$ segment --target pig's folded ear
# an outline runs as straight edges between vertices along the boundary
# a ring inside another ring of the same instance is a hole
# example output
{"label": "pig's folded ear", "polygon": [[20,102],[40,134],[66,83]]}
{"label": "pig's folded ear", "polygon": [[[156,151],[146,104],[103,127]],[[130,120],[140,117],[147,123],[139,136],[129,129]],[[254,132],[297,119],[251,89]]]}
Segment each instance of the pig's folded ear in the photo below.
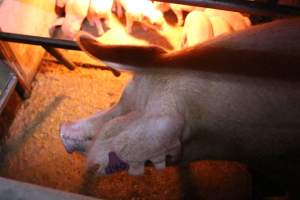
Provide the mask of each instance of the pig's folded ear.
{"label": "pig's folded ear", "polygon": [[125,45],[108,45],[102,44],[96,40],[96,38],[89,34],[84,32],[80,32],[77,36],[76,40],[81,49],[88,53],[90,55],[100,60],[108,65],[108,66],[119,69],[132,70],[134,71],[141,67],[142,68],[146,68],[148,63],[150,63],[157,59],[161,54],[167,53],[165,50],[157,46],[147,46]]}

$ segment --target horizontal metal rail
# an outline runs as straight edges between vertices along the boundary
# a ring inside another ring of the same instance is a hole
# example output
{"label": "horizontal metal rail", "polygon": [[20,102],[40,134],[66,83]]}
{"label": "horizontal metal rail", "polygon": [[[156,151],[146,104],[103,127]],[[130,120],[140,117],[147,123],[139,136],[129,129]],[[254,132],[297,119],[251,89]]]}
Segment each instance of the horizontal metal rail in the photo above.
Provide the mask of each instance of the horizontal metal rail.
{"label": "horizontal metal rail", "polygon": [[55,39],[51,38],[36,36],[19,34],[3,32],[0,32],[0,40],[11,42],[15,42],[20,43],[35,45],[46,46],[54,48],[58,48],[74,50],[80,50],[79,46],[74,41],[68,40]]}

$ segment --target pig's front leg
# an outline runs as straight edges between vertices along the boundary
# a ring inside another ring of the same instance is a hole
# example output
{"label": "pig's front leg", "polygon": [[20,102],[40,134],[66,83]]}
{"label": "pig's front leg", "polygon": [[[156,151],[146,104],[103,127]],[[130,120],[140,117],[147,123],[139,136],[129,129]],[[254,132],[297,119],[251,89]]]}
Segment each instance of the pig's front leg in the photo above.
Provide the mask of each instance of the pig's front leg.
{"label": "pig's front leg", "polygon": [[[120,170],[128,169],[129,174],[134,175],[139,175],[143,174],[145,161],[151,161],[157,169],[161,169],[165,168],[166,155],[174,156],[174,157],[178,155],[180,151],[180,139],[184,125],[184,121],[182,117],[178,115],[145,114],[136,112],[133,112],[126,116],[121,116],[122,119],[115,118],[117,123],[110,121],[109,125],[105,124],[107,127],[102,129],[103,133],[102,132],[97,136],[88,153],[88,166],[90,167],[99,164],[98,173],[102,175],[113,173]],[[105,139],[101,136],[107,132],[115,135],[116,136]],[[117,128],[113,125],[116,124]]]}
{"label": "pig's front leg", "polygon": [[127,113],[130,112],[132,105],[131,99],[129,94],[132,89],[132,84],[129,84],[123,94],[119,102],[114,106],[111,109],[97,113],[85,119],[82,119],[75,122],[69,122],[61,124],[60,132],[61,138],[67,152],[71,153],[75,151],[83,152],[84,153],[95,135],[98,134],[103,127],[105,123],[113,119],[114,118]]}
{"label": "pig's front leg", "polygon": [[100,112],[93,115],[93,116],[73,122],[67,122],[62,124],[60,128],[60,135],[66,150],[69,154],[75,151],[83,152],[84,153],[91,142],[94,136],[98,133],[99,133],[105,122],[106,122],[121,114],[121,108],[118,104],[117,106],[109,110]]}

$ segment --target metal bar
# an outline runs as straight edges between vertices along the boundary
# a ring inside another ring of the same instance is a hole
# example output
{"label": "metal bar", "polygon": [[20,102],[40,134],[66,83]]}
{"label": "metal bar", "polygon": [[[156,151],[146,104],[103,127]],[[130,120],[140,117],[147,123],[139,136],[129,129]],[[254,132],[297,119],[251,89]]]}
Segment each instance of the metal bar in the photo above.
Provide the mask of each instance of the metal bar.
{"label": "metal bar", "polygon": [[27,35],[11,33],[4,32],[0,32],[0,40],[12,42],[22,43],[34,45],[49,46],[47,47],[58,48],[74,50],[80,50],[79,46],[73,41],[66,40],[56,39],[51,38]]}
{"label": "metal bar", "polygon": [[[13,92],[15,87],[17,83],[17,79],[15,75],[11,72],[8,70],[8,66],[1,60],[0,61],[0,73],[2,73],[2,76],[0,76],[0,80],[0,81],[5,82],[1,84],[0,93],[0,114],[1,114],[8,101],[9,98]],[[1,78],[3,79],[2,81]],[[7,66],[7,70],[6,68]]]}
{"label": "metal bar", "polygon": [[[0,40],[12,42],[22,43],[36,45],[42,46],[44,48],[52,55],[56,58],[60,57],[59,58],[58,61],[62,61],[62,54],[61,54],[56,50],[53,48],[58,48],[74,50],[81,50],[77,44],[73,41],[55,39],[42,37],[17,34],[4,32],[0,32]],[[67,66],[69,69],[73,70],[75,65],[75,64],[65,59],[64,61],[68,61],[62,63]],[[108,69],[112,71],[112,72],[115,76],[119,76],[120,72],[114,69],[107,66]]]}
{"label": "metal bar", "polygon": [[300,8],[290,6],[278,5],[271,4],[265,3],[261,3],[253,1],[231,0],[153,0],[156,1],[172,3],[183,4],[202,7],[206,7],[218,9],[222,9],[226,10],[235,11],[252,14],[256,15],[280,17],[289,16],[300,16]]}
{"label": "metal bar", "polygon": [[74,70],[76,66],[73,62],[69,60],[58,50],[54,48],[46,46],[43,46],[43,48],[55,58],[61,63],[67,67],[68,69],[73,70]]}
{"label": "metal bar", "polygon": [[16,76],[12,75],[12,76],[7,85],[7,86],[0,97],[0,112],[1,114],[3,110],[7,103],[15,88],[17,84],[17,80]]}
{"label": "metal bar", "polygon": [[[21,67],[12,50],[8,44],[8,43],[4,41],[0,41],[0,60],[1,58],[16,75],[18,79],[18,83],[17,88],[16,88],[22,98],[25,99],[29,97],[31,92],[31,86],[26,80],[24,69]],[[2,62],[1,60],[0,63]]]}

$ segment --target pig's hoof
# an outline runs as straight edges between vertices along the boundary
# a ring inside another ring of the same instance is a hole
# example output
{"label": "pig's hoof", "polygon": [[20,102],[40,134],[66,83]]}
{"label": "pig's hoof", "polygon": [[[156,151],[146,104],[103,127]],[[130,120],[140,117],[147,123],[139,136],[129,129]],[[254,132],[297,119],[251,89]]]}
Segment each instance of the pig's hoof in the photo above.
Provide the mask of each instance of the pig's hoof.
{"label": "pig's hoof", "polygon": [[129,165],[125,162],[120,159],[116,154],[115,152],[109,152],[108,157],[109,157],[109,161],[107,166],[105,168],[105,172],[106,174],[110,174],[120,171],[127,170],[129,169]]}
{"label": "pig's hoof", "polygon": [[68,137],[65,135],[64,134],[65,130],[64,132],[65,126],[61,126],[60,136],[65,149],[68,153],[72,153],[74,150],[73,145],[74,147],[73,143],[74,145],[74,141],[73,141]]}
{"label": "pig's hoof", "polygon": [[[109,162],[108,160],[108,164],[105,168],[105,173],[108,174],[112,174],[116,172],[121,171],[128,170],[128,173],[131,175],[138,176],[144,174],[144,162],[130,162],[130,165],[119,158],[115,152],[109,152],[108,156]],[[151,161],[156,169],[159,170],[165,169],[166,168],[166,164],[165,159],[163,156],[157,159],[152,159]]]}
{"label": "pig's hoof", "polygon": [[[134,128],[128,130],[124,130],[123,132],[116,136],[105,139],[97,137],[89,148],[87,162],[89,166],[94,166],[95,164],[99,164],[98,174],[101,175],[110,174],[116,171],[128,168],[128,173],[131,175],[142,175],[144,172],[144,166],[146,161],[151,161],[156,169],[160,170],[165,168],[167,156],[176,157],[180,155],[181,147],[181,143],[178,136],[180,131],[182,130],[182,124],[175,119],[167,116],[160,117],[154,116],[156,117],[148,117],[140,119],[139,124],[133,123]],[[155,127],[152,129],[144,127]],[[137,126],[142,124],[144,126]]]}
{"label": "pig's hoof", "polygon": [[81,141],[78,141],[74,139],[68,137],[61,134],[61,139],[65,149],[68,153],[72,153],[77,150],[78,150],[78,147],[76,147],[80,145],[76,145]]}
{"label": "pig's hoof", "polygon": [[91,138],[80,137],[76,137],[72,136],[72,134],[73,132],[75,136],[76,130],[77,129],[72,129],[71,123],[66,123],[60,126],[60,136],[65,149],[68,153],[73,153],[74,151],[83,152],[83,154],[86,150],[86,148],[90,143]]}

